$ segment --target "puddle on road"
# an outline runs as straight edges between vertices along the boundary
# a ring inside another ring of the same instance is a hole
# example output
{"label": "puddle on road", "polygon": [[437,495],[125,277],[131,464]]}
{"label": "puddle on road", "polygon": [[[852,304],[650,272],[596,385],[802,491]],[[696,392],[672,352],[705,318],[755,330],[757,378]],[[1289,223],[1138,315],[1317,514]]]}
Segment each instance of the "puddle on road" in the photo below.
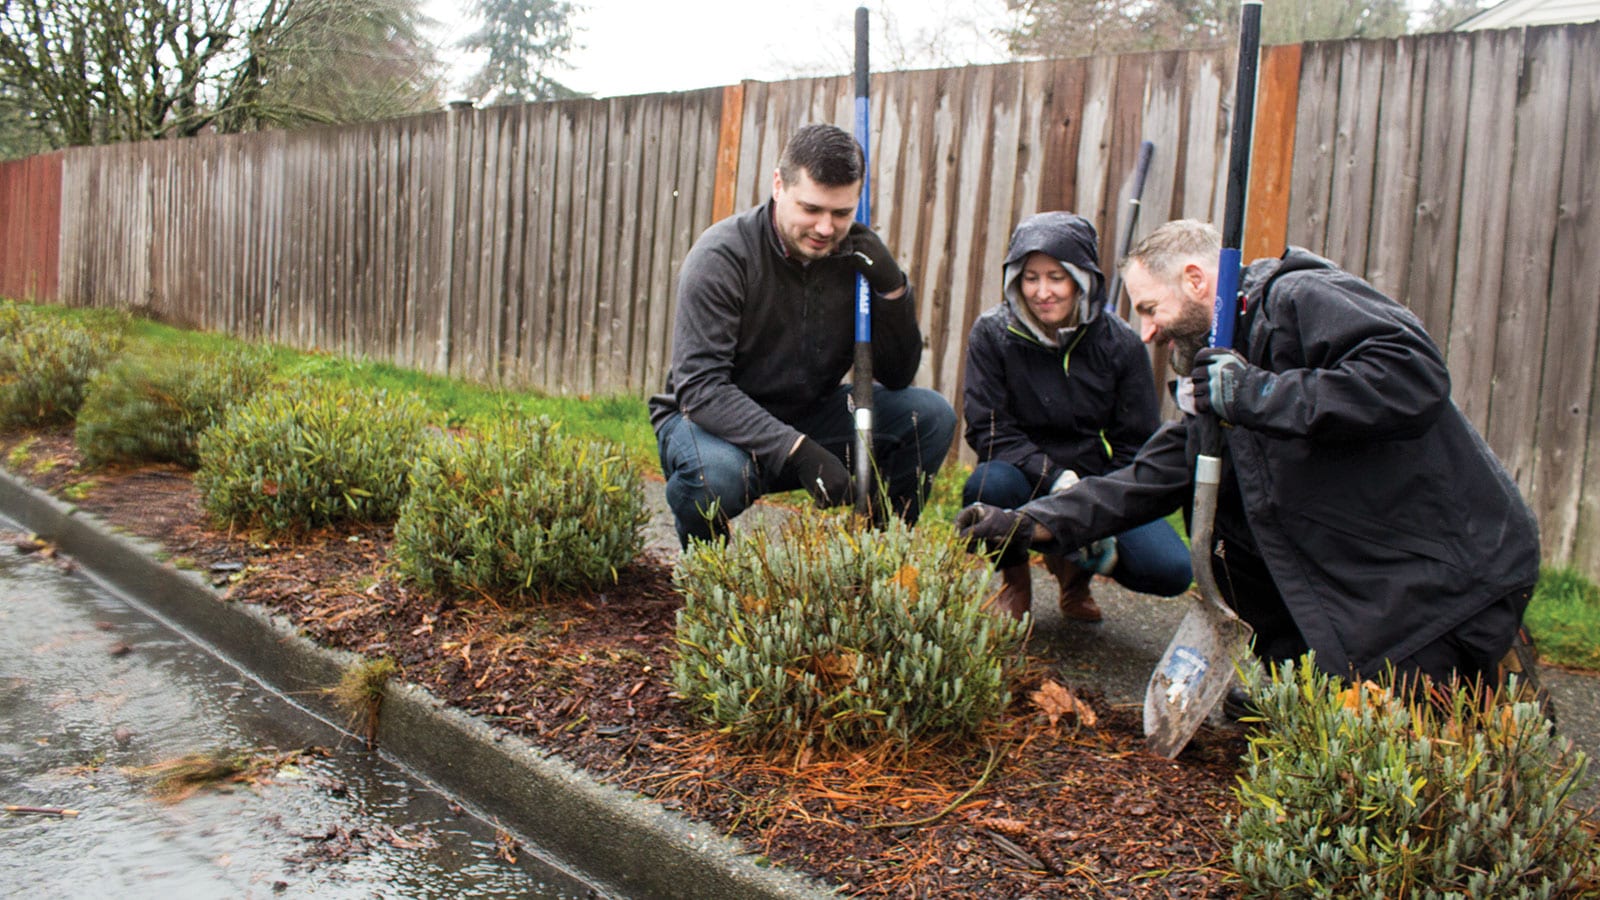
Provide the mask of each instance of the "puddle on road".
{"label": "puddle on road", "polygon": [[[0,805],[75,809],[76,818],[0,814],[0,881],[10,896],[273,897],[511,897],[582,898],[600,896],[590,886],[518,847],[515,864],[502,859],[498,829],[456,808],[451,801],[220,661],[79,574],[64,574],[53,561],[15,551],[16,527],[0,519]],[[259,750],[293,751],[313,746],[332,752],[301,756],[264,783],[207,789],[177,803],[163,803],[133,770],[193,753]]]}

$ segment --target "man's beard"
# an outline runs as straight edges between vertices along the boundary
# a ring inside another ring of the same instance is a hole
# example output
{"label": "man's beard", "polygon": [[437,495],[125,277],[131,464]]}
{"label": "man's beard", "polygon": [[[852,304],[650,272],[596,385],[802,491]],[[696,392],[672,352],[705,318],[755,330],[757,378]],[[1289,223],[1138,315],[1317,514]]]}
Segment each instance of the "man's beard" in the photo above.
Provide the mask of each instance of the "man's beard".
{"label": "man's beard", "polygon": [[1195,355],[1207,345],[1208,333],[1203,333],[1197,336],[1187,336],[1172,339],[1171,357],[1169,361],[1172,368],[1179,376],[1188,376],[1192,369]]}
{"label": "man's beard", "polygon": [[1210,307],[1196,303],[1185,307],[1181,318],[1166,331],[1171,344],[1171,356],[1169,362],[1175,372],[1181,376],[1189,376],[1195,355],[1207,345],[1212,325]]}

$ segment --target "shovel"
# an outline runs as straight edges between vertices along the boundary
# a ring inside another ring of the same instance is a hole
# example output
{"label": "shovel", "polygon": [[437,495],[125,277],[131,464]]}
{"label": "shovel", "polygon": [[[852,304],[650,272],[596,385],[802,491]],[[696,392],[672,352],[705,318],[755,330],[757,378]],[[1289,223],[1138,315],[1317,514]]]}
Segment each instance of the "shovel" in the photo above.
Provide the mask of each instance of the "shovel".
{"label": "shovel", "polygon": [[1248,650],[1253,631],[1222,599],[1209,560],[1220,473],[1220,459],[1203,455],[1197,465],[1191,555],[1198,590],[1187,595],[1191,604],[1150,679],[1144,704],[1144,728],[1149,749],[1165,757],[1174,758],[1183,748],[1229,687],[1238,662]]}
{"label": "shovel", "polygon": [[[1220,423],[1210,414],[1195,417],[1190,427],[1198,429],[1200,450],[1196,463],[1191,534],[1191,562],[1199,593],[1152,675],[1144,704],[1144,727],[1149,749],[1168,758],[1177,756],[1225,692],[1234,674],[1234,664],[1248,647],[1252,631],[1223,600],[1212,571],[1211,550],[1221,468],[1222,435]],[[1245,0],[1242,7],[1234,121],[1230,138],[1230,159],[1211,346],[1232,347],[1238,318],[1242,238],[1253,120],[1262,0]]]}
{"label": "shovel", "polygon": [[[871,292],[864,275],[857,274],[856,278],[855,331],[852,383],[852,404],[855,422],[855,512],[870,519],[873,497],[873,400],[871,324]],[[870,83],[868,9],[862,5],[855,12],[855,136],[862,149],[863,159],[861,190],[854,220],[870,228],[870,120],[869,87]]]}

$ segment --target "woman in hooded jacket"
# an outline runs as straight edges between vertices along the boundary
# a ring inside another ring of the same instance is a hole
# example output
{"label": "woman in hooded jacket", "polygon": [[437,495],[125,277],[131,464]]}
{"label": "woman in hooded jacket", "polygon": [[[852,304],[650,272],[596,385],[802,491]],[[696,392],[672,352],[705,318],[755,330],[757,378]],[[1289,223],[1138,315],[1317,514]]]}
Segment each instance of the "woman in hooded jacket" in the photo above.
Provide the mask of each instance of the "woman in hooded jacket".
{"label": "woman in hooded jacket", "polygon": [[[1045,212],[1024,219],[1014,231],[1004,264],[1002,301],[975,320],[967,346],[964,401],[966,439],[980,461],[964,486],[963,505],[981,502],[1012,509],[1049,492],[1069,489],[1079,478],[1102,474],[1127,464],[1160,423],[1159,406],[1147,350],[1131,327],[1106,310],[1105,280],[1099,268],[1095,229],[1085,218],[1066,212]],[[1157,519],[1067,556],[1046,555],[1043,563],[1059,582],[1062,616],[1081,621],[1099,621],[1103,614],[1089,589],[1097,571],[1138,592],[1170,596],[1183,592],[1192,581],[1188,550],[1167,521]],[[1000,547],[995,560],[1003,585],[994,602],[998,609],[1020,619],[1032,607],[1032,584],[1026,545]]]}

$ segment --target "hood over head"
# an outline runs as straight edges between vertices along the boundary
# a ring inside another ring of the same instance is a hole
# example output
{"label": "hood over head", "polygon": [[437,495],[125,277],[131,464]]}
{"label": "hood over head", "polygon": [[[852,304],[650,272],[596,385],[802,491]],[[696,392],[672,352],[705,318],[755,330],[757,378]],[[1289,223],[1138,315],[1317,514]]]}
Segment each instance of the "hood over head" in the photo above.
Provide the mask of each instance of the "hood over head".
{"label": "hood over head", "polygon": [[1063,328],[1056,334],[1046,334],[1028,311],[1020,291],[1020,279],[1027,256],[1035,252],[1046,253],[1062,264],[1078,284],[1078,328],[1088,324],[1099,316],[1105,305],[1105,280],[1098,264],[1097,234],[1091,223],[1080,215],[1062,211],[1050,211],[1036,214],[1023,219],[1013,232],[1004,265],[1003,280],[1004,298],[1015,314],[1041,339],[1048,343],[1061,344],[1076,328]]}

